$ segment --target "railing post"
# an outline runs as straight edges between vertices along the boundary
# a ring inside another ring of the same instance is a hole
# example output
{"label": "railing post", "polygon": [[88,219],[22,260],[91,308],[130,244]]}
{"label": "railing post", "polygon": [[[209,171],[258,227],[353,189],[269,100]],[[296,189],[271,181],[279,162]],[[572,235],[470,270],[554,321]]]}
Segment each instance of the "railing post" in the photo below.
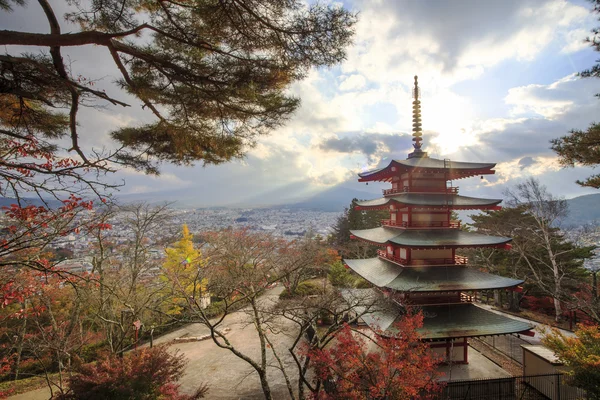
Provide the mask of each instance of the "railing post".
{"label": "railing post", "polygon": [[561,398],[560,381],[561,375],[559,374],[555,374],[555,397],[553,397],[557,400],[560,400]]}

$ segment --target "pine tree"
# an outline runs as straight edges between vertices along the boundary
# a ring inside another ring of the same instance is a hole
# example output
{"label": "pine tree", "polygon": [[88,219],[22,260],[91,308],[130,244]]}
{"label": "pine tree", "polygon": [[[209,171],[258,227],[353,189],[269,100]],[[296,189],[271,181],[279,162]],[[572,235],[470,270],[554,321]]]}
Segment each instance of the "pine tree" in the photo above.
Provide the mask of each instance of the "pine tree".
{"label": "pine tree", "polygon": [[[299,106],[299,101],[286,90],[292,83],[304,77],[312,67],[331,66],[344,59],[346,46],[350,43],[356,16],[338,5],[306,4],[298,0],[175,1],[171,0],[97,0],[60,2],[67,10],[64,16],[56,15],[56,5],[49,1],[0,0],[0,12],[9,13],[16,7],[40,7],[47,20],[50,32],[35,28],[35,32],[0,30],[0,44],[7,54],[0,55],[0,148],[3,154],[0,177],[8,177],[18,184],[0,186],[0,195],[13,197],[26,186],[33,186],[43,191],[69,190],[69,178],[94,189],[99,184],[88,171],[107,172],[124,165],[149,173],[157,173],[160,161],[186,165],[198,161],[215,164],[242,157],[260,136],[282,125]],[[140,106],[149,113],[142,124],[125,126],[112,132],[110,137],[119,144],[115,151],[86,148],[82,145],[80,125],[85,123],[77,112],[84,106],[107,106],[119,107]],[[64,60],[68,49],[93,46],[115,70],[118,89],[106,91],[97,89],[94,81],[97,77],[77,74]],[[47,170],[47,156],[55,158],[69,151],[73,160],[54,169]],[[32,172],[53,179],[57,185],[40,185],[29,176]],[[16,161],[10,158],[16,145],[21,153],[41,156],[26,163],[18,153]],[[70,24],[68,32],[63,32],[61,24],[64,17]]]}
{"label": "pine tree", "polygon": [[[573,167],[577,165],[589,166],[593,167],[600,164],[600,124],[596,123],[592,123],[587,130],[571,130],[570,134],[551,141],[553,150],[559,155],[559,160],[562,165],[566,167]],[[600,173],[592,176],[583,181],[578,180],[577,184],[588,187],[600,188]],[[595,51],[600,51],[600,28],[596,28],[592,30],[593,36],[586,39]],[[600,77],[600,63],[597,63],[591,68],[580,73],[580,77]],[[600,14],[600,0],[590,0],[594,6],[592,10],[593,13]],[[600,93],[596,95],[600,97]]]}

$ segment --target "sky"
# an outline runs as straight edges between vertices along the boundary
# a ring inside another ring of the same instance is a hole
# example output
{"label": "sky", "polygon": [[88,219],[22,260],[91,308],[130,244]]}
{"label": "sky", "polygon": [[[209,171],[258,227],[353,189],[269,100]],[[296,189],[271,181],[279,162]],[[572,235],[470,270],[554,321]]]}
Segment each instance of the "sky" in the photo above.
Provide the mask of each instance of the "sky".
{"label": "sky", "polygon": [[[432,157],[462,161],[497,163],[495,175],[455,182],[465,195],[501,198],[504,189],[530,176],[536,177],[555,195],[569,198],[598,191],[579,187],[575,182],[594,172],[589,168],[562,169],[550,147],[550,140],[566,134],[572,129],[584,129],[596,119],[600,106],[600,79],[580,79],[576,73],[592,66],[599,56],[584,41],[593,27],[600,24],[590,11],[591,3],[584,1],[546,0],[368,1],[344,1],[343,6],[358,13],[355,38],[344,62],[332,68],[311,70],[306,78],[292,85],[288,91],[301,99],[302,105],[286,125],[261,138],[245,159],[216,166],[179,167],[163,165],[160,177],[152,177],[130,170],[122,170],[106,179],[125,183],[119,193],[153,197],[155,192],[172,193],[170,200],[193,196],[202,205],[263,204],[291,201],[339,186],[372,192],[386,186],[357,183],[356,173],[386,165],[393,159],[404,159],[411,150],[412,102],[411,93],[414,75],[418,75],[422,96],[423,149]],[[134,101],[130,108],[83,109],[80,115],[82,138],[85,146],[112,147],[107,133],[116,127],[144,122],[152,117]],[[104,49],[87,46],[65,50],[72,71],[97,79],[97,86],[121,99],[134,100],[114,87],[117,73]],[[47,32],[47,24],[37,3],[30,0],[28,7],[10,14],[0,13],[0,26],[7,29]],[[66,2],[52,1],[60,14],[66,8]],[[75,30],[62,21],[64,31]],[[22,50],[10,48],[11,54]]]}

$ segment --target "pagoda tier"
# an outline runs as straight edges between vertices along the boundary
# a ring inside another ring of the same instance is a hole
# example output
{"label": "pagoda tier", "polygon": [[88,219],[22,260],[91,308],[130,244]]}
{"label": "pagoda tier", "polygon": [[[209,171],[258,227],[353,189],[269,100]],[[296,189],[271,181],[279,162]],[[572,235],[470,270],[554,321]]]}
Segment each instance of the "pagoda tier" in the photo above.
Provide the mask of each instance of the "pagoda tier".
{"label": "pagoda tier", "polygon": [[379,288],[385,288],[401,292],[437,292],[460,291],[477,291],[512,287],[522,284],[523,280],[507,278],[483,272],[463,266],[428,266],[406,267],[378,258],[344,260],[345,264],[362,277]]}
{"label": "pagoda tier", "polygon": [[384,209],[389,207],[391,211],[407,207],[434,209],[471,210],[492,209],[496,209],[498,204],[503,200],[499,199],[487,199],[470,197],[453,194],[431,194],[409,193],[403,193],[396,195],[371,200],[361,201],[357,201],[355,208],[360,210],[375,209]]}
{"label": "pagoda tier", "polygon": [[[459,162],[423,157],[421,158],[411,158],[404,160],[392,160],[389,165],[383,168],[365,172],[359,174],[359,182],[378,181],[392,182],[395,177],[402,177],[402,175],[413,175],[414,179],[424,180],[441,177],[447,180],[455,180],[479,175],[494,174],[495,163],[481,163]],[[416,186],[414,185],[402,185],[405,186]]]}
{"label": "pagoda tier", "polygon": [[[433,340],[466,338],[517,333],[528,333],[533,328],[530,324],[488,311],[471,303],[459,303],[457,304],[427,305],[418,306],[424,315],[423,327],[419,330],[423,339]],[[384,308],[379,308],[373,312],[367,312],[361,317],[366,324],[386,335],[393,336],[399,333],[396,329],[397,323],[406,312],[406,309],[389,300]],[[343,297],[349,296],[355,297],[357,293],[347,293]],[[353,292],[360,291],[368,291],[373,289],[354,289]],[[357,309],[358,313],[364,311]],[[361,296],[367,294],[362,292]]]}
{"label": "pagoda tier", "polygon": [[438,229],[400,230],[383,226],[375,228],[362,230],[350,230],[353,237],[375,245],[382,246],[389,244],[394,247],[398,246],[410,248],[433,249],[467,248],[486,247],[499,247],[503,248],[513,239],[505,237],[493,236],[481,234],[454,229]]}

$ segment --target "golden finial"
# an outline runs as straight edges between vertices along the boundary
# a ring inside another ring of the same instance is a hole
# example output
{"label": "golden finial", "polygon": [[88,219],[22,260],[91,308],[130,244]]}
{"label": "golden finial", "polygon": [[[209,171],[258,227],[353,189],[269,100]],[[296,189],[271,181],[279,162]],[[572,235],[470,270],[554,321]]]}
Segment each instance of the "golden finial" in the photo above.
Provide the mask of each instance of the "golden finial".
{"label": "golden finial", "polygon": [[420,90],[418,84],[418,78],[415,74],[414,78],[413,99],[414,97],[413,106],[413,137],[415,152],[421,152],[422,131],[421,126],[421,119],[420,94]]}

